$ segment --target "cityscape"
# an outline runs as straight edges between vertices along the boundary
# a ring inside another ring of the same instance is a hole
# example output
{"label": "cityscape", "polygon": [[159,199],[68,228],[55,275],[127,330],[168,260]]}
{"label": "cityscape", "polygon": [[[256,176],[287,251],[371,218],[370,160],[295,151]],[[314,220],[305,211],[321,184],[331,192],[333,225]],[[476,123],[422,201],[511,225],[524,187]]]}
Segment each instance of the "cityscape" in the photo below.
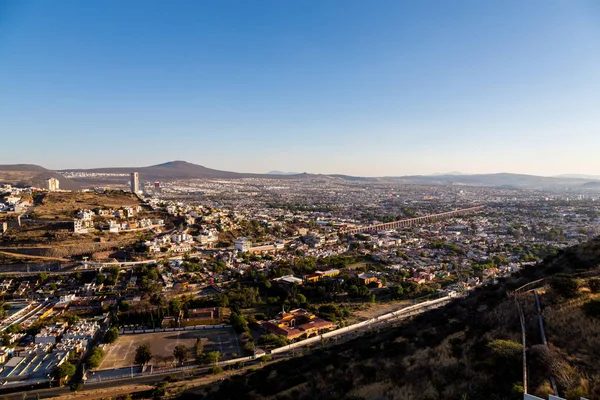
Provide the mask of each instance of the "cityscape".
{"label": "cityscape", "polygon": [[484,1],[330,0],[26,1],[4,0],[0,2],[0,400],[600,400],[600,8],[598,0],[490,0]]}
{"label": "cityscape", "polygon": [[[345,342],[443,305],[558,254],[565,249],[588,241],[600,234],[600,192],[561,190],[549,191],[470,186],[401,184],[385,180],[356,180],[334,177],[278,177],[149,181],[135,170],[128,174],[60,173],[43,181],[45,187],[2,185],[2,227],[0,241],[3,307],[2,389],[18,391],[61,386],[67,379],[77,390],[105,385],[124,385],[129,380],[163,377],[172,373],[214,374],[305,354],[326,341]],[[111,177],[111,184],[75,191],[61,189],[61,179],[79,178],[83,182]]]}

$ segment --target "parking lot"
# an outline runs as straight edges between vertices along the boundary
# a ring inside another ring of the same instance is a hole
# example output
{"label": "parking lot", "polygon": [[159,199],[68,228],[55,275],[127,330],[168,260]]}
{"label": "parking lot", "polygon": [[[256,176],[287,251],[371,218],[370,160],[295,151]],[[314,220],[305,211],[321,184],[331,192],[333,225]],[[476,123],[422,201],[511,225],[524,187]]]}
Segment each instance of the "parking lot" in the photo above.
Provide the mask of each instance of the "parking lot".
{"label": "parking lot", "polygon": [[98,369],[114,369],[134,365],[135,352],[138,346],[144,343],[149,343],[153,356],[151,363],[155,365],[168,364],[173,362],[173,351],[176,346],[182,344],[190,349],[190,358],[194,357],[194,346],[198,338],[202,338],[204,342],[204,352],[218,351],[223,354],[224,359],[230,359],[234,353],[240,357],[241,353],[235,332],[230,329],[214,329],[177,331],[123,335],[119,337],[118,341],[106,348],[106,354],[103,361]]}

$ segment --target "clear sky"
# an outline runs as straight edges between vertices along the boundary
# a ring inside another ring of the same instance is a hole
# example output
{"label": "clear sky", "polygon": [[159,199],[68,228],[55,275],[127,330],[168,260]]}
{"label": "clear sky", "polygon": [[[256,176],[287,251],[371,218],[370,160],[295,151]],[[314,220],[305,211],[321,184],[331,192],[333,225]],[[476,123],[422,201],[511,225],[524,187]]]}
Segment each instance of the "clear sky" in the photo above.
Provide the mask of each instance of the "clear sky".
{"label": "clear sky", "polygon": [[446,172],[514,172],[550,175],[564,173],[600,174],[600,1],[506,0],[440,1],[388,0],[159,1],[1,0],[0,5],[0,163],[32,163],[51,168],[152,165],[172,160],[185,160],[213,168],[245,172],[283,171],[337,173],[372,176]]}

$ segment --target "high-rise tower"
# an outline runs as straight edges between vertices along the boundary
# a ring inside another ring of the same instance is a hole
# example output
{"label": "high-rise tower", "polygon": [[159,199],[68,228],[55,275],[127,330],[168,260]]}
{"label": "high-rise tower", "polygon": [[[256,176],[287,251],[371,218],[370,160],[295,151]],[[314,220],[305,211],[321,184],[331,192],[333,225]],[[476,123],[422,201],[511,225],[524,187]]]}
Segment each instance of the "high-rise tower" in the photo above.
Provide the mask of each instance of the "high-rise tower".
{"label": "high-rise tower", "polygon": [[131,192],[137,194],[139,191],[139,176],[138,172],[133,172],[130,174],[130,178]]}

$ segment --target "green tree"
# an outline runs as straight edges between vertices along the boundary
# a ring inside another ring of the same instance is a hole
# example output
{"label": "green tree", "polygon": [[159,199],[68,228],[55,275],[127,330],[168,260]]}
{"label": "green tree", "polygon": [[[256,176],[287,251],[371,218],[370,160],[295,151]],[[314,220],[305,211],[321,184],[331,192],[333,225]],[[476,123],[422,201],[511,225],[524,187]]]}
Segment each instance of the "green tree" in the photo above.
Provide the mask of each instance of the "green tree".
{"label": "green tree", "polygon": [[94,369],[99,367],[105,354],[103,349],[99,348],[100,347],[95,347],[91,352],[88,357],[86,362],[88,367],[92,369]]}
{"label": "green tree", "polygon": [[43,284],[48,280],[49,276],[49,274],[45,272],[41,272],[39,275],[39,279],[41,284]]}
{"label": "green tree", "polygon": [[144,365],[148,363],[149,363],[153,356],[150,348],[149,344],[145,343],[140,345],[139,345],[136,350],[135,358],[134,362],[138,365]]}
{"label": "green tree", "polygon": [[182,309],[183,305],[183,304],[180,299],[177,298],[172,300],[169,303],[169,309],[172,315],[178,315]]}
{"label": "green tree", "polygon": [[521,356],[522,352],[522,345],[517,342],[506,340],[494,340],[487,344],[489,349],[490,349],[493,356],[498,359],[508,361],[514,360],[518,360]]}
{"label": "green tree", "polygon": [[199,338],[196,341],[194,348],[195,354],[195,358],[197,362],[201,362],[203,357],[204,349],[204,344],[203,339]]}
{"label": "green tree", "polygon": [[72,364],[68,362],[63,362],[63,363],[56,367],[55,367],[54,371],[54,375],[57,379],[61,380],[65,378],[68,378],[74,375],[76,371],[76,367]]}
{"label": "green tree", "polygon": [[230,316],[230,323],[232,326],[236,331],[236,332],[241,333],[249,330],[247,323],[243,315],[233,312]]}
{"label": "green tree", "polygon": [[107,332],[104,338],[104,342],[110,344],[116,342],[119,336],[118,328],[116,327],[111,327]]}
{"label": "green tree", "polygon": [[576,296],[578,292],[579,286],[578,282],[572,278],[564,276],[555,276],[549,279],[549,284],[552,289],[558,294],[567,298]]}
{"label": "green tree", "polygon": [[96,276],[96,283],[99,284],[103,284],[105,282],[106,278],[106,276],[102,273],[98,273]]}
{"label": "green tree", "polygon": [[209,370],[208,372],[211,374],[216,375],[223,372],[223,369],[221,367],[217,366],[212,366]]}
{"label": "green tree", "polygon": [[9,333],[19,333],[23,331],[23,329],[21,325],[19,324],[13,324],[8,327],[6,331]]}
{"label": "green tree", "polygon": [[3,347],[4,346],[10,346],[12,342],[9,334],[5,332],[3,335],[2,340]]}
{"label": "green tree", "polygon": [[185,362],[189,354],[189,350],[186,346],[182,345],[178,345],[174,348],[173,353],[173,357],[177,360],[182,364]]}
{"label": "green tree", "polygon": [[218,351],[211,351],[213,352],[206,353],[204,359],[205,363],[208,364],[215,364],[222,358],[222,354]]}
{"label": "green tree", "polygon": [[164,398],[166,394],[166,391],[168,383],[166,381],[162,381],[157,383],[153,391],[152,392],[152,398],[156,400],[159,400]]}

